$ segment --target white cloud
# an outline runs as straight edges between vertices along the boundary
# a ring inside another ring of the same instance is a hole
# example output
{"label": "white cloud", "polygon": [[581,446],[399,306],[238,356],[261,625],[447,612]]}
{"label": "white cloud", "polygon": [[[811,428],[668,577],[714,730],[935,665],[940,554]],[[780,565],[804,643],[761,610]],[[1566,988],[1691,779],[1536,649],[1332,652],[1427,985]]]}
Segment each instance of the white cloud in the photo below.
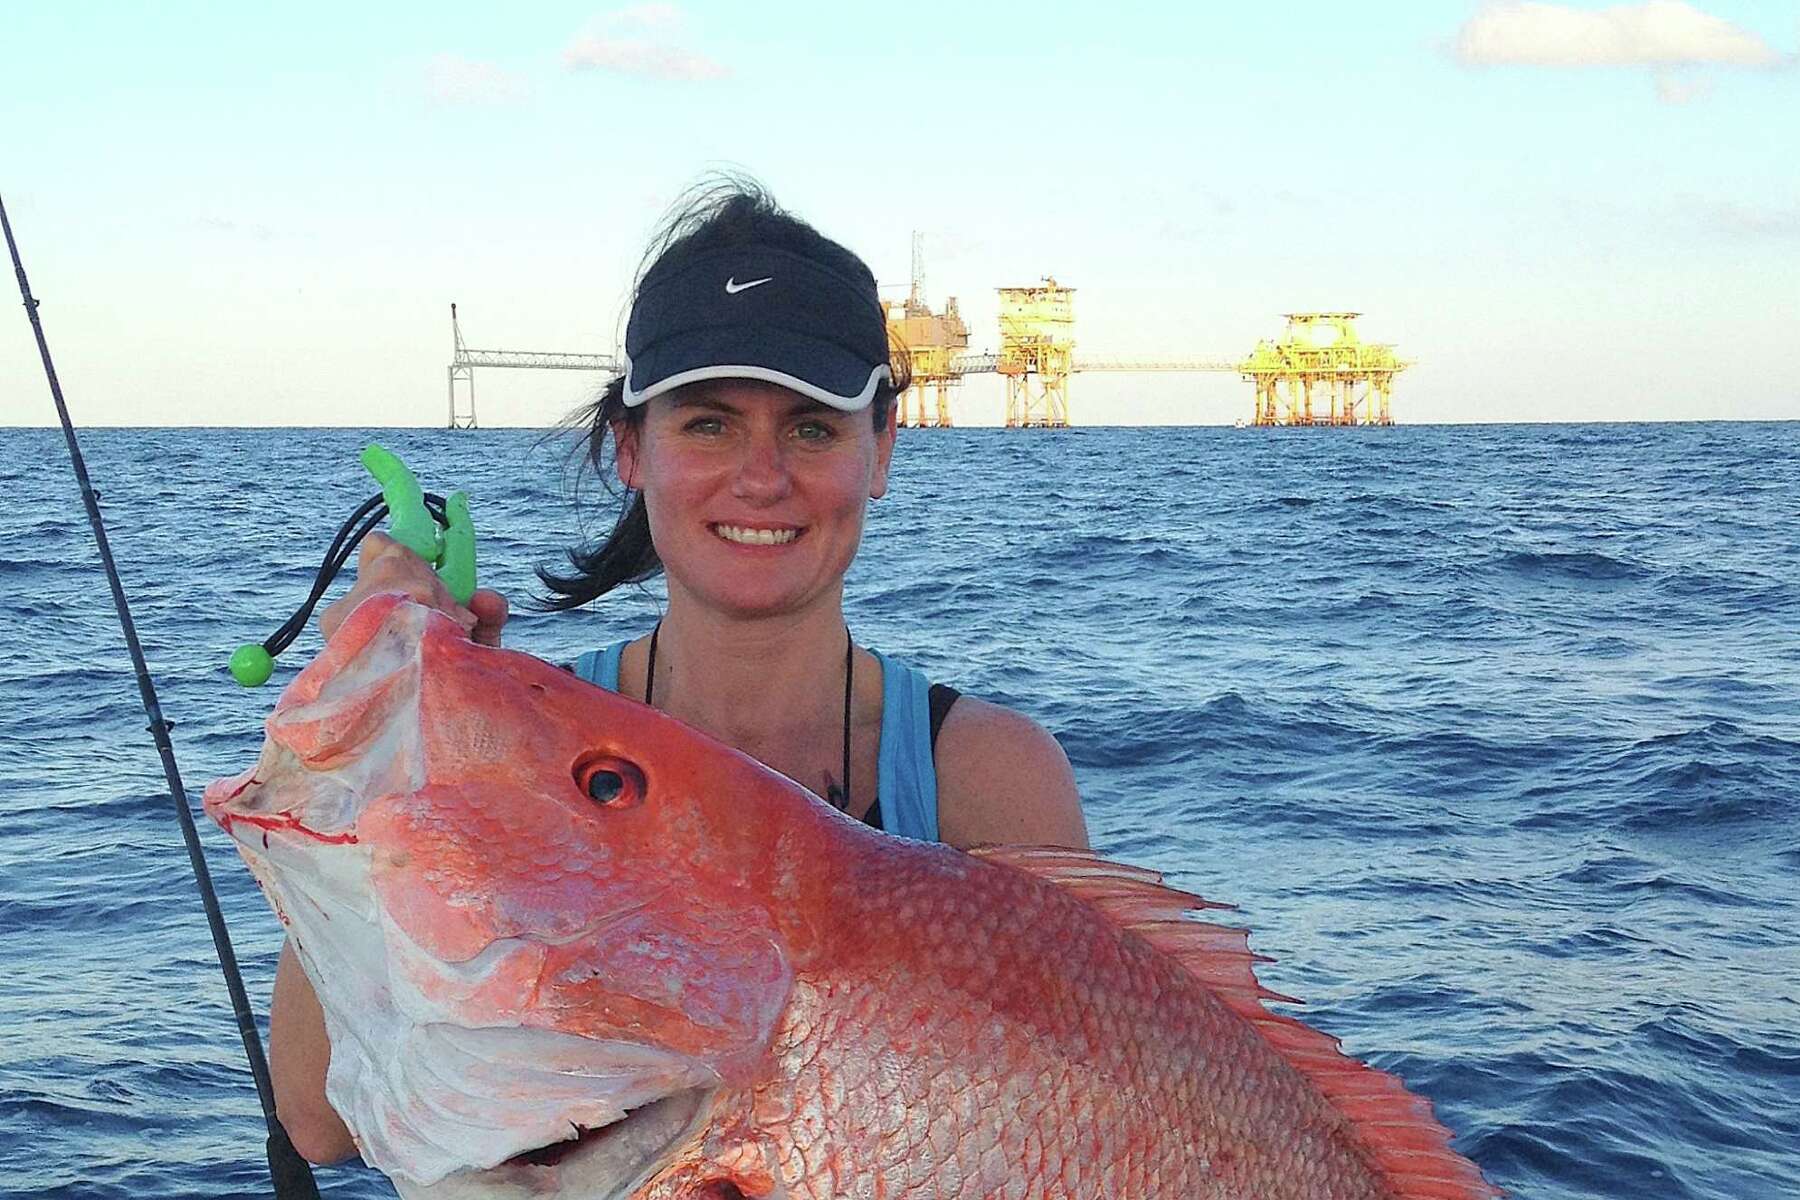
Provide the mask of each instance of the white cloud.
{"label": "white cloud", "polygon": [[597,69],[671,80],[705,80],[729,77],[729,69],[716,61],[676,44],[670,37],[684,25],[684,16],[676,5],[668,3],[644,3],[610,13],[593,24],[588,31],[576,37],[563,52],[563,61],[570,70]]}
{"label": "white cloud", "polygon": [[622,29],[639,29],[672,28],[682,24],[683,18],[679,8],[671,3],[645,3],[623,9],[611,14],[606,20],[611,27]]}
{"label": "white cloud", "polygon": [[1670,69],[1662,69],[1655,73],[1654,79],[1657,98],[1667,104],[1683,104],[1703,97],[1711,92],[1714,86],[1712,81]]}
{"label": "white cloud", "polygon": [[1593,10],[1531,0],[1502,0],[1484,5],[1457,33],[1453,52],[1460,61],[1473,65],[1608,66],[1663,66],[1708,64],[1753,67],[1777,66],[1784,58],[1761,38],[1721,18],[1704,13],[1682,0],[1654,0]]}
{"label": "white cloud", "polygon": [[1707,224],[1716,231],[1743,237],[1800,237],[1800,200],[1786,204],[1763,205],[1732,202],[1717,202],[1704,207],[1704,217]]}
{"label": "white cloud", "polygon": [[614,38],[586,35],[575,40],[564,52],[564,63],[572,69],[599,69],[672,80],[700,80],[724,78],[731,74],[726,67],[701,55],[670,45],[639,38]]}
{"label": "white cloud", "polygon": [[431,99],[438,104],[504,104],[520,99],[525,89],[519,78],[492,63],[466,59],[450,54],[438,54],[430,61],[426,69],[426,90]]}
{"label": "white cloud", "polygon": [[276,240],[278,233],[268,225],[235,221],[230,219],[213,216],[203,216],[198,218],[196,223],[202,228],[212,232],[228,234],[243,234],[265,242]]}

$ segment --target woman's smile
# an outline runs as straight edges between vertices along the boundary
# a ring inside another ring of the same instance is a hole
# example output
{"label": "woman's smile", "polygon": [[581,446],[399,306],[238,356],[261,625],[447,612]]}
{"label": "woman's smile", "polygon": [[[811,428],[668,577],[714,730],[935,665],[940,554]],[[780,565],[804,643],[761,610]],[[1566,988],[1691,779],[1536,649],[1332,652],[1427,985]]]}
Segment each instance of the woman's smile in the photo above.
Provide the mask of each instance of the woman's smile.
{"label": "woman's smile", "polygon": [[794,542],[805,531],[792,527],[772,527],[717,523],[709,525],[713,533],[725,541],[744,546],[782,546]]}

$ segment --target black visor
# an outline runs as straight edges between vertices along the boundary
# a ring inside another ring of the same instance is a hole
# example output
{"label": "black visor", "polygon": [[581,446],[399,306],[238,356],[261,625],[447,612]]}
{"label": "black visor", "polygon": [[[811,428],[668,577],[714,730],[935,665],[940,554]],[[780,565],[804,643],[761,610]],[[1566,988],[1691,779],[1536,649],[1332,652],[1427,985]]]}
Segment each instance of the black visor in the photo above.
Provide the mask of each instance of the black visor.
{"label": "black visor", "polygon": [[626,328],[624,404],[632,407],[687,383],[717,378],[745,378],[780,384],[834,408],[852,412],[868,406],[879,383],[891,380],[885,315],[871,281],[858,282],[789,252],[769,247],[750,246],[701,252],[666,271],[651,270],[640,287]]}

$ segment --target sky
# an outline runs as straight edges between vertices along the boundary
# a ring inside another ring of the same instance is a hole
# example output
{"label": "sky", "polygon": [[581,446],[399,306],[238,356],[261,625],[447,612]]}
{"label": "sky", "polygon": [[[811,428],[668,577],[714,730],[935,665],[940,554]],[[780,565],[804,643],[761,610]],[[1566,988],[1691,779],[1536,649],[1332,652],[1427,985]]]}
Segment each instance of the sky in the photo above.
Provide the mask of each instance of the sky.
{"label": "sky", "polygon": [[[978,350],[997,342],[997,289],[1053,277],[1074,289],[1078,357],[1233,358],[1281,332],[1286,311],[1355,309],[1364,339],[1395,343],[1416,364],[1395,382],[1398,422],[1800,419],[1800,0],[1662,0],[1617,4],[1394,0],[1385,4],[1003,3],[355,4],[68,3],[10,6],[0,31],[0,185],[76,421],[96,425],[443,425],[454,301],[471,347],[602,352],[615,348],[644,244],[669,204],[710,170],[748,171],[790,209],[863,255],[893,297],[906,292],[913,230],[924,233],[926,298],[957,297]],[[1251,387],[1235,375],[1081,375],[1070,386],[1074,424],[1225,424],[1251,415]],[[482,370],[475,378],[483,425],[545,425],[587,398],[601,380],[578,372]],[[0,425],[43,425],[55,419],[24,315],[8,302],[0,319]],[[969,380],[953,404],[959,424],[997,424],[1003,395],[991,376]]]}

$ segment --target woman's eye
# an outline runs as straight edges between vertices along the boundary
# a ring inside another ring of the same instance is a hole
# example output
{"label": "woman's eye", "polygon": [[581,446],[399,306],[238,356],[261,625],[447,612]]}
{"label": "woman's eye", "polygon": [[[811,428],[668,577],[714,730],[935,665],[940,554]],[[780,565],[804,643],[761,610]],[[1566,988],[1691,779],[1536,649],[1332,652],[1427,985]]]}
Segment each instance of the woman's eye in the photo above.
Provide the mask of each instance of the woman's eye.
{"label": "woman's eye", "polygon": [[643,800],[645,792],[645,780],[641,770],[633,763],[608,755],[598,755],[578,763],[574,771],[575,781],[588,798],[601,807],[612,809],[632,807]]}

